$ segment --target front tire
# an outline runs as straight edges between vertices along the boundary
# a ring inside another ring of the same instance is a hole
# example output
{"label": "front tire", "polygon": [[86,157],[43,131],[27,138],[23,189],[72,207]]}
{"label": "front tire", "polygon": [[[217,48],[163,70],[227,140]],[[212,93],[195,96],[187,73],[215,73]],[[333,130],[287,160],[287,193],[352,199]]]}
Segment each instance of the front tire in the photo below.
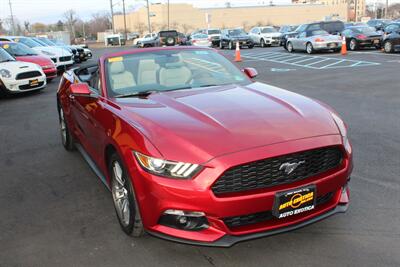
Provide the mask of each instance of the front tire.
{"label": "front tire", "polygon": [[108,163],[109,171],[111,178],[111,188],[114,205],[119,223],[123,231],[128,235],[135,237],[141,237],[144,233],[144,228],[142,222],[141,217],[134,190],[131,181],[130,177],[127,172],[122,162],[122,161],[116,153],[111,155]]}
{"label": "front tire", "polygon": [[235,49],[234,48],[233,42],[231,40],[228,45],[228,49],[231,50]]}
{"label": "front tire", "polygon": [[289,53],[295,52],[294,51],[293,46],[291,42],[289,42],[286,44],[286,48]]}
{"label": "front tire", "polygon": [[352,51],[358,50],[359,48],[359,46],[356,39],[352,38],[354,39],[351,39],[349,45],[349,49]]}
{"label": "front tire", "polygon": [[264,39],[261,39],[260,44],[260,45],[262,48],[266,47],[266,45]]}
{"label": "front tire", "polygon": [[306,51],[309,55],[310,54],[314,53],[314,51],[313,47],[311,43],[307,43],[306,47]]}
{"label": "front tire", "polygon": [[219,42],[219,47],[221,50],[224,49],[223,43],[222,40]]}
{"label": "front tire", "polygon": [[63,147],[68,151],[72,151],[75,149],[74,140],[74,139],[67,124],[67,121],[65,120],[65,116],[62,108],[60,106],[59,111],[59,117],[60,131],[62,143]]}

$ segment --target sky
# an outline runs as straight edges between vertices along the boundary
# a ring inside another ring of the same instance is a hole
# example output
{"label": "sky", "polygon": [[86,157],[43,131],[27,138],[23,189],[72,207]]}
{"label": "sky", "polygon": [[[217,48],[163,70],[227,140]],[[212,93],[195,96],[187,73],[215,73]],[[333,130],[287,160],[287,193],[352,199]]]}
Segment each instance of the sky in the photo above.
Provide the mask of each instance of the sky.
{"label": "sky", "polygon": [[[21,23],[24,21],[48,23],[55,23],[60,19],[62,19],[62,14],[69,9],[74,9],[80,18],[84,20],[90,19],[91,14],[103,11],[104,12],[110,12],[110,0],[11,0],[14,17],[18,19]],[[198,7],[208,7],[223,6],[227,1],[231,2],[233,6],[238,5],[260,4],[264,2],[264,4],[269,4],[270,0],[215,0],[170,0],[170,3],[191,3]],[[10,16],[9,0],[0,0],[0,19],[4,19]],[[144,3],[144,0],[125,0],[126,7],[133,8]],[[122,10],[122,0],[113,0],[115,5],[114,8],[117,12]],[[273,4],[287,4],[291,2],[291,0],[273,0]],[[166,2],[166,0],[149,0],[153,3]],[[376,0],[367,0],[367,2],[373,3]],[[389,0],[390,3],[400,0]],[[386,0],[378,0],[378,2],[382,2]]]}

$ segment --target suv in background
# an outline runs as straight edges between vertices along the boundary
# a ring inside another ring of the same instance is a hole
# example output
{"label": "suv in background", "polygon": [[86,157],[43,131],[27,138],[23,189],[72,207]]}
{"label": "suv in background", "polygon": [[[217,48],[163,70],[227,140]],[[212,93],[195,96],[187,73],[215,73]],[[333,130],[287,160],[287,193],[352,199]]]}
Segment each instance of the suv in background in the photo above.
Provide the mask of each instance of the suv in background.
{"label": "suv in background", "polygon": [[221,30],[219,29],[206,29],[205,31],[204,29],[204,34],[208,35],[209,38],[212,43],[212,46],[219,46],[221,35]]}
{"label": "suv in background", "polygon": [[251,39],[249,35],[242,29],[235,28],[237,29],[225,29],[221,31],[220,49],[225,49],[223,48],[228,47],[229,49],[233,49],[236,48],[236,44],[239,43],[239,47],[246,46],[250,49],[254,47],[254,43]]}
{"label": "suv in background", "polygon": [[263,47],[274,45],[279,45],[280,43],[280,39],[282,34],[275,29],[274,27],[270,26],[266,26],[264,27],[255,27],[250,30],[249,35],[250,37],[254,43]]}
{"label": "suv in background", "polygon": [[175,30],[169,30],[165,31],[160,31],[158,34],[158,45],[161,46],[172,46],[179,45],[179,36],[177,31]]}
{"label": "suv in background", "polygon": [[400,22],[395,22],[388,24],[384,29],[384,33],[382,39],[382,44],[383,48],[386,53],[391,53],[396,51],[400,49]]}

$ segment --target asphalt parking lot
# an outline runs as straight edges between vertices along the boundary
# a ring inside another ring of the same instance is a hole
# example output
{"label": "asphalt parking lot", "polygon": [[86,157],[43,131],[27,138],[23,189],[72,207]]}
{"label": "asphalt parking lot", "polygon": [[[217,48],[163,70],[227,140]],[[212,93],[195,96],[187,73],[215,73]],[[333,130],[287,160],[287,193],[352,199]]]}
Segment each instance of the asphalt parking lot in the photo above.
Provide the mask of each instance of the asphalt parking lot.
{"label": "asphalt parking lot", "polygon": [[[278,266],[400,266],[400,74],[400,54],[387,54],[374,50],[352,52],[345,56],[329,53],[307,55],[302,53],[290,54],[279,47],[273,48],[242,50],[242,66],[255,67],[259,73],[257,80],[296,92],[323,101],[337,110],[348,124],[355,155],[355,166],[351,182],[351,205],[349,211],[293,232],[241,243],[227,249],[190,246],[165,241],[147,235],[141,239],[131,239],[121,231],[116,218],[110,194],[84,161],[78,152],[68,153],[62,148],[59,136],[55,97],[59,79],[52,82],[44,91],[0,100],[0,267],[25,266]],[[121,48],[94,50],[95,56]],[[233,51],[223,50],[226,57],[233,59]]]}

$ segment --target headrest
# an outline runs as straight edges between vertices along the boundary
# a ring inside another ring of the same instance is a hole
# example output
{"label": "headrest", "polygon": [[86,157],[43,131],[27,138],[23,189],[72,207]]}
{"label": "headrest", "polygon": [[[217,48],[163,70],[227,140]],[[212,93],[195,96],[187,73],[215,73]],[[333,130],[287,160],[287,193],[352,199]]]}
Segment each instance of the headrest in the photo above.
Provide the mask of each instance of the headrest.
{"label": "headrest", "polygon": [[182,62],[175,62],[171,63],[167,63],[165,64],[165,68],[171,69],[172,68],[179,68],[184,66],[184,63]]}
{"label": "headrest", "polygon": [[123,73],[125,71],[125,67],[123,63],[124,62],[112,62],[110,65],[110,70],[111,74],[116,74]]}
{"label": "headrest", "polygon": [[151,59],[147,59],[149,60],[141,60],[139,64],[139,69],[142,71],[148,71],[157,70],[159,67],[160,66],[155,63],[155,60]]}

